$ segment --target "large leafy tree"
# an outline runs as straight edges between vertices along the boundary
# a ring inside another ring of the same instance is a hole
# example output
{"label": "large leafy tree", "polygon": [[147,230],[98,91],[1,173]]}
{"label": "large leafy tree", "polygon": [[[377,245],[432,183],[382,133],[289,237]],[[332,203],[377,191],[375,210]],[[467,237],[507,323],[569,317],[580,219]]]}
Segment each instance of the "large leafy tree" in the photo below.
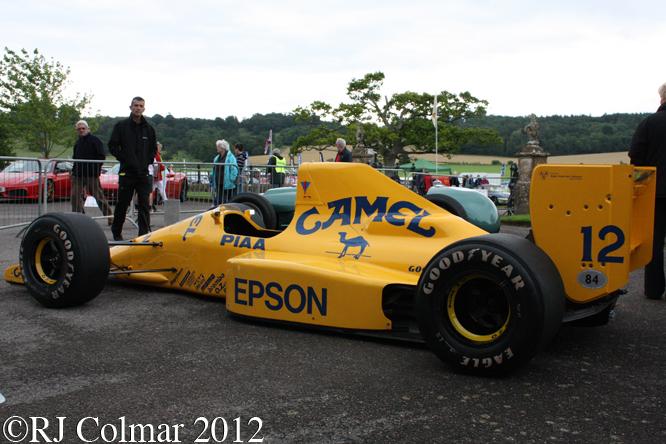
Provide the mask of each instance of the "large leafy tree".
{"label": "large leafy tree", "polygon": [[[7,114],[0,112],[0,156],[6,157],[9,156],[15,156],[15,153],[11,145],[10,140],[10,132],[9,127],[7,123]],[[7,165],[7,161],[0,160],[0,169],[4,169]]]}
{"label": "large leafy tree", "polygon": [[[434,95],[405,92],[382,97],[380,92],[385,76],[382,72],[366,74],[362,79],[352,79],[347,88],[347,94],[352,102],[334,108],[323,102],[315,101],[308,107],[299,107],[293,111],[298,121],[310,124],[312,129],[309,135],[300,137],[292,147],[292,154],[313,147],[320,149],[334,145],[336,137],[344,137],[348,143],[357,144],[357,136],[364,137],[360,144],[374,149],[381,156],[388,167],[395,165],[396,159],[404,158],[406,154],[421,154],[435,151],[435,130],[432,120]],[[457,124],[471,118],[480,118],[486,115],[487,101],[478,99],[466,91],[457,95],[444,91],[437,95],[438,139],[439,153],[454,154],[465,144],[501,144],[502,140],[496,131],[487,129],[462,128]],[[333,121],[326,122],[327,117]]]}
{"label": "large leafy tree", "polygon": [[23,141],[28,148],[42,153],[45,158],[49,158],[50,154],[57,145],[68,146],[72,145],[77,137],[73,129],[75,123],[80,117],[91,101],[92,95],[77,93],[74,98],[66,98],[65,88],[71,83],[67,80],[71,70],[53,59],[48,60],[35,49],[31,54],[23,48],[19,53],[5,47],[5,54],[0,63],[0,110],[7,113],[9,126],[19,139]]}

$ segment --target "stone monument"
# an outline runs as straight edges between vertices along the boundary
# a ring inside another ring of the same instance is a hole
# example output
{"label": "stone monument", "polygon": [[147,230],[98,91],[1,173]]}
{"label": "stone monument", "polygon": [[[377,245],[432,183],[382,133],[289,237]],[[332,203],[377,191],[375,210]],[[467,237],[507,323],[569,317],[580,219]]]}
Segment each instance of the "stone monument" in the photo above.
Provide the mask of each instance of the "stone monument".
{"label": "stone monument", "polygon": [[536,115],[530,114],[530,123],[524,128],[529,137],[529,141],[520,153],[517,153],[518,161],[518,170],[519,176],[516,184],[515,197],[515,214],[529,214],[529,195],[532,173],[536,166],[543,163],[547,163],[548,153],[544,152],[539,143],[540,126],[536,119]]}
{"label": "stone monument", "polygon": [[356,137],[356,144],[352,151],[352,156],[353,162],[358,163],[362,163],[370,165],[374,164],[375,158],[375,151],[365,146],[365,134],[362,130],[361,125],[361,121],[357,122]]}

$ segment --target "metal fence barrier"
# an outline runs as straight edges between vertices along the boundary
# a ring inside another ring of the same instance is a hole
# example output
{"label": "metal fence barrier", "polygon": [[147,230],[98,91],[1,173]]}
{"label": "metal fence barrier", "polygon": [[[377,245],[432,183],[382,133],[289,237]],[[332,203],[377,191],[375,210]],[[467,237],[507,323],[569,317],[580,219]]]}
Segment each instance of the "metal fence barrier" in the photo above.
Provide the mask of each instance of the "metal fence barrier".
{"label": "metal fence barrier", "polygon": [[[0,229],[28,226],[37,216],[51,212],[72,212],[71,195],[71,175],[74,163],[73,159],[44,159],[9,157],[0,157],[0,161],[8,162],[8,166],[0,174]],[[166,201],[174,199],[179,202],[177,220],[199,213],[213,207],[216,194],[211,179],[214,168],[228,167],[237,170],[237,164],[181,162],[163,162],[154,166],[164,165],[165,196],[161,196],[159,188],[154,192],[153,208],[151,216],[151,224],[155,229],[164,226]],[[242,192],[262,193],[271,188],[279,186],[295,186],[299,167],[254,164],[247,164],[235,182],[236,188],[228,193],[230,198]],[[101,164],[100,184],[109,203],[112,207],[117,199],[119,163],[115,161],[75,160],[84,165]],[[91,196],[86,196],[84,212],[94,219],[106,219]],[[279,183],[272,183],[272,172],[277,168],[286,168]],[[134,203],[130,205],[127,221],[136,223],[136,210]],[[227,200],[221,194],[219,204]]]}
{"label": "metal fence barrier", "polygon": [[[0,174],[0,229],[27,226],[38,216],[51,212],[72,212],[71,197],[71,174],[74,163],[72,159],[57,159],[41,160],[33,158],[0,157],[0,161],[10,163]],[[159,191],[154,191],[153,209],[151,216],[151,225],[156,229],[198,213],[208,210],[214,206],[215,190],[211,180],[214,169],[225,167],[237,169],[237,165],[194,162],[162,162],[166,170],[164,174],[166,198]],[[247,164],[240,172],[235,183],[236,187],[228,196],[219,196],[219,203],[224,203],[226,197],[232,197],[242,192],[261,193],[276,187],[293,187],[297,185],[298,166],[286,165]],[[114,161],[75,160],[83,164],[101,164],[100,184],[109,203],[113,206],[117,198],[119,163]],[[432,184],[437,179],[452,177],[446,174],[436,174],[399,169],[377,169],[418,194],[416,175],[430,176]],[[84,212],[95,219],[106,219],[92,197],[88,196],[85,201]],[[136,208],[131,204],[127,220],[136,223]],[[165,201],[176,199],[177,205],[165,205]],[[278,168],[284,168],[282,175],[276,175]],[[172,210],[177,212],[176,216],[164,213]],[[501,177],[503,182],[510,177]]]}

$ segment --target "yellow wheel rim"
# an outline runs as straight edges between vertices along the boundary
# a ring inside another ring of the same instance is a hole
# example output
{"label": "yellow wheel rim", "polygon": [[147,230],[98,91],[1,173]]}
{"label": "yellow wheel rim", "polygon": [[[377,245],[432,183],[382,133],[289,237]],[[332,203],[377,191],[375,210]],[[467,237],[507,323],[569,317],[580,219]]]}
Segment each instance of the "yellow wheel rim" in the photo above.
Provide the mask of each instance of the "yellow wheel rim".
{"label": "yellow wheel rim", "polygon": [[481,275],[468,275],[457,281],[448,292],[446,302],[446,311],[451,325],[461,336],[470,341],[477,343],[488,343],[496,340],[506,331],[510,318],[510,305],[508,296],[499,284],[491,278]]}
{"label": "yellow wheel rim", "polygon": [[40,279],[48,285],[54,285],[57,281],[50,278],[46,273],[43,266],[42,261],[42,255],[44,247],[53,240],[48,237],[41,240],[38,245],[35,252],[34,256],[35,260],[35,270]]}

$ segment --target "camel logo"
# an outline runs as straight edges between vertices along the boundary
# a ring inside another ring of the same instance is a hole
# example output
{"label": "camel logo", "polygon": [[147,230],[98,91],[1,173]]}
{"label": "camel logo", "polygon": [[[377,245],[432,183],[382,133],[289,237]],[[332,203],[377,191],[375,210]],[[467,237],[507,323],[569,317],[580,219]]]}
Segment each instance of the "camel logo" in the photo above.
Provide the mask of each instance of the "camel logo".
{"label": "camel logo", "polygon": [[542,180],[545,180],[549,175],[548,171],[540,171],[539,174]]}
{"label": "camel logo", "polygon": [[[365,249],[369,244],[362,236],[358,236],[353,238],[346,239],[347,233],[343,232],[339,232],[340,237],[340,241],[344,246],[343,250],[339,253],[335,252],[329,252],[327,253],[339,254],[338,258],[344,258],[347,254],[347,250],[351,247],[358,247],[361,249],[355,254],[349,254],[354,256],[355,259],[359,259],[362,255]],[[368,255],[363,257],[369,257]]]}

